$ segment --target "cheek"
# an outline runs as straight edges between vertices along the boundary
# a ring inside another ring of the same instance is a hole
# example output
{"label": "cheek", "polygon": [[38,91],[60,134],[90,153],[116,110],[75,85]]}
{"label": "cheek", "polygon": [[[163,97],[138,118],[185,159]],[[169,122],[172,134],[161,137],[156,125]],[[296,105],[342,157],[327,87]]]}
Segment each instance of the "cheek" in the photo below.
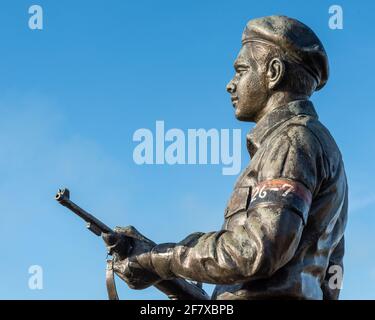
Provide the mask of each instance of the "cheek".
{"label": "cheek", "polygon": [[238,90],[239,97],[244,99],[247,100],[247,98],[254,98],[254,94],[258,93],[261,89],[262,87],[260,79],[258,75],[254,72],[247,72],[246,74],[242,76],[237,86]]}

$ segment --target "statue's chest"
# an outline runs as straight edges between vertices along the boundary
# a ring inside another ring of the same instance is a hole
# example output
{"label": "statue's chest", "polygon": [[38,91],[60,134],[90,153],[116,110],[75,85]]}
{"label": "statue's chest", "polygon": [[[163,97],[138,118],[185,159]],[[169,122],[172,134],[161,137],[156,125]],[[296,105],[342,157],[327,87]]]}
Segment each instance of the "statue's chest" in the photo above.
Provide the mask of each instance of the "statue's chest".
{"label": "statue's chest", "polygon": [[225,219],[223,229],[231,230],[235,227],[239,225],[243,225],[248,216],[247,215],[247,209],[251,199],[251,192],[256,184],[256,180],[250,166],[246,168],[237,181],[237,182],[230,198],[226,207],[224,215],[225,215]]}

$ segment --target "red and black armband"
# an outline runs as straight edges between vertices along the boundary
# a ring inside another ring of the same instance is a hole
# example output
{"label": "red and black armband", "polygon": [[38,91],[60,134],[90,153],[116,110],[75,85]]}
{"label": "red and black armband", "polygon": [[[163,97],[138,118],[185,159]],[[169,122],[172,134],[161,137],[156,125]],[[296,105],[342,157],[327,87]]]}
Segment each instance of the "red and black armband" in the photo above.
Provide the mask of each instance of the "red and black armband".
{"label": "red and black armband", "polygon": [[266,180],[259,183],[253,188],[249,205],[248,210],[252,210],[259,207],[277,206],[291,210],[300,216],[304,224],[306,224],[308,213],[309,212],[312,200],[312,195],[310,191],[306,186],[299,182],[288,179],[281,179],[276,179]]}

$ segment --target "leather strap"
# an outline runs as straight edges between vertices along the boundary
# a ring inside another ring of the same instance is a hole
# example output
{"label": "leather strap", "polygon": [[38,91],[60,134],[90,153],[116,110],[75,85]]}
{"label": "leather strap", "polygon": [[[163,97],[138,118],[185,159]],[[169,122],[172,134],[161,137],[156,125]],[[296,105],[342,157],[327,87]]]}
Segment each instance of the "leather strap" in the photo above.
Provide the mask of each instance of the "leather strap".
{"label": "leather strap", "polygon": [[[182,279],[175,279],[172,281],[161,281],[154,286],[166,294],[172,300],[208,300],[211,298],[202,290],[202,283],[190,283]],[[114,263],[113,259],[107,259],[106,266],[106,286],[109,300],[119,300],[115,283],[115,273],[113,267]],[[178,292],[181,294],[174,294]],[[196,288],[193,291],[192,288]]]}
{"label": "leather strap", "polygon": [[113,264],[113,260],[111,259],[107,259],[106,272],[106,284],[108,296],[109,300],[119,300],[119,299],[116,288],[114,276]]}

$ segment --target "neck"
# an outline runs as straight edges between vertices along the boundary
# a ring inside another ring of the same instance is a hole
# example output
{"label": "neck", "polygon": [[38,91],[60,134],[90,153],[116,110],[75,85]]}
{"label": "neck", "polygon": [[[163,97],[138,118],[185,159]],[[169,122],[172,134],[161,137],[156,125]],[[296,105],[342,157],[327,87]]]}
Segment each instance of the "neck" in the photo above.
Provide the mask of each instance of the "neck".
{"label": "neck", "polygon": [[271,95],[267,101],[264,108],[260,111],[255,120],[256,123],[265,115],[269,113],[273,110],[277,108],[285,105],[291,102],[291,101],[300,100],[308,100],[309,98],[310,97],[304,94],[297,94],[289,92],[276,92]]}

